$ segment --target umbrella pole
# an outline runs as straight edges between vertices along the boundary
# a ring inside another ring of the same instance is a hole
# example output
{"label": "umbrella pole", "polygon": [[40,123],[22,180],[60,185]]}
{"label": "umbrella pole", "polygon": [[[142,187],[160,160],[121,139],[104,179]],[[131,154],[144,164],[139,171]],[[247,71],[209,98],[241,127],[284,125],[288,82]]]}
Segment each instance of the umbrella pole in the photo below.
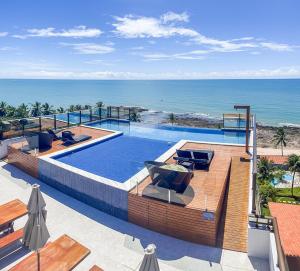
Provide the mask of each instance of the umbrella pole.
{"label": "umbrella pole", "polygon": [[37,251],[37,259],[38,271],[40,271],[40,254],[38,249]]}

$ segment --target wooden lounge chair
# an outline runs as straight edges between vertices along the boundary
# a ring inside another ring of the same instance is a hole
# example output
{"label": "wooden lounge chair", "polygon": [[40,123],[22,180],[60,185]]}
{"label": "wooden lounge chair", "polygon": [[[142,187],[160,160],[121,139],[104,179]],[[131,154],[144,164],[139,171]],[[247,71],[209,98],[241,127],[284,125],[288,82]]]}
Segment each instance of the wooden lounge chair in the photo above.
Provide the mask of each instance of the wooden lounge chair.
{"label": "wooden lounge chair", "polygon": [[[40,250],[40,266],[41,271],[68,271],[73,269],[83,260],[90,254],[90,250],[73,239],[67,235],[63,235],[56,240],[48,243],[45,247]],[[20,271],[37,270],[37,260],[36,253],[33,253],[21,261],[16,265],[9,270],[11,271]]]}
{"label": "wooden lounge chair", "polygon": [[20,229],[9,234],[4,236],[5,237],[0,238],[0,251],[5,248],[8,247],[21,239],[22,239],[23,235],[23,228]]}
{"label": "wooden lounge chair", "polygon": [[81,142],[91,139],[92,137],[88,135],[85,135],[81,134],[83,135],[74,136],[70,133],[62,132],[62,140],[64,141],[64,145],[70,145]]}
{"label": "wooden lounge chair", "polygon": [[18,199],[16,199],[1,205],[0,206],[0,232],[12,232],[13,230],[13,222],[17,219],[27,214],[27,207],[23,202]]}

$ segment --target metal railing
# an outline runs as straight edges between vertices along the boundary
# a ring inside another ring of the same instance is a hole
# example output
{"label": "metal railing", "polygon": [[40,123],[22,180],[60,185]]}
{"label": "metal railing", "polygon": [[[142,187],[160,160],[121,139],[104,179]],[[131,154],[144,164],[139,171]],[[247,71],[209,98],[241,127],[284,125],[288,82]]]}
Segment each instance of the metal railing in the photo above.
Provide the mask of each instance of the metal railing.
{"label": "metal railing", "polygon": [[121,119],[130,120],[133,113],[137,112],[139,108],[133,107],[111,106],[101,107],[93,108],[70,112],[62,113],[58,113],[47,115],[18,119],[0,120],[0,140],[5,139],[22,136],[28,132],[35,132],[44,131],[50,129],[56,130],[66,128],[91,122],[103,120],[111,118],[116,119]]}
{"label": "metal railing", "polygon": [[279,232],[277,220],[275,217],[260,216],[252,214],[250,215],[249,216],[249,223],[255,226],[255,228],[260,228],[266,229],[272,232],[274,232],[275,241],[276,245],[277,257],[276,261],[276,265],[279,267],[280,271],[289,271],[289,267],[288,264],[287,259],[284,253],[281,242]]}

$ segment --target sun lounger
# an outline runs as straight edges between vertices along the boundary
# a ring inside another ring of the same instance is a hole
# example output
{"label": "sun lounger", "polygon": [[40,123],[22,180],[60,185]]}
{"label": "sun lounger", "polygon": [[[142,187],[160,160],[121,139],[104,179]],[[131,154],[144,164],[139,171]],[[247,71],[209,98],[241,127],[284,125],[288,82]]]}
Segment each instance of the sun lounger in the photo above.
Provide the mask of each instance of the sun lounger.
{"label": "sun lounger", "polygon": [[[90,250],[73,239],[67,235],[64,235],[59,238],[53,242],[48,243],[45,247],[40,250],[40,269],[44,271],[58,271],[56,270],[64,271],[68,271],[73,269],[83,260],[90,254]],[[10,269],[10,271],[18,271],[37,270],[37,260],[36,253],[32,253],[27,257]]]}
{"label": "sun lounger", "polygon": [[48,129],[47,132],[53,137],[53,141],[60,140],[61,140],[61,137],[57,135],[58,134],[51,129]]}
{"label": "sun lounger", "polygon": [[0,206],[0,232],[12,232],[13,230],[13,222],[17,219],[27,214],[27,208],[25,204],[21,201],[17,199],[15,199]]}
{"label": "sun lounger", "polygon": [[0,251],[5,248],[13,244],[23,238],[23,228],[8,234],[1,238],[0,239]]}
{"label": "sun lounger", "polygon": [[148,171],[152,181],[152,184],[161,187],[169,189],[174,190],[178,193],[183,193],[190,181],[193,176],[193,172],[189,169],[185,169],[185,171],[182,171],[171,169],[164,168],[162,167],[167,165],[168,164],[154,161],[145,161],[145,165]]}
{"label": "sun lounger", "polygon": [[81,134],[83,135],[73,136],[71,133],[67,132],[62,132],[62,138],[64,142],[65,140],[64,145],[70,145],[84,141],[91,139],[92,137],[88,135],[85,135]]}
{"label": "sun lounger", "polygon": [[187,149],[189,150],[176,150],[177,156],[178,157],[174,157],[174,161],[175,159],[179,165],[180,164],[184,162],[193,162],[195,166],[196,169],[201,169],[203,168],[208,169],[214,155],[214,151],[208,150],[191,150]]}

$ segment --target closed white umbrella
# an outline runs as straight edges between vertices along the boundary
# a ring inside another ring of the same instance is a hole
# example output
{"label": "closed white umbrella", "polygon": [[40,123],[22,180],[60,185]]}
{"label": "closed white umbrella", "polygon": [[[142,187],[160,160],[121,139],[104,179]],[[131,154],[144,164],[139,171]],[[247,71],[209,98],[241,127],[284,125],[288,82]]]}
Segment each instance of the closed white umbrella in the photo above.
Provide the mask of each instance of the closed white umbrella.
{"label": "closed white umbrella", "polygon": [[159,268],[158,262],[155,251],[156,250],[156,246],[153,244],[149,244],[145,250],[145,255],[141,264],[139,271],[157,271],[161,270]]}
{"label": "closed white umbrella", "polygon": [[36,251],[37,255],[38,267],[38,271],[40,270],[40,258],[39,251],[46,243],[50,236],[45,222],[46,218],[46,212],[45,208],[46,204],[40,191],[40,186],[35,183],[32,187],[32,192],[27,206],[28,214],[28,220],[24,228],[23,244],[31,250]]}

